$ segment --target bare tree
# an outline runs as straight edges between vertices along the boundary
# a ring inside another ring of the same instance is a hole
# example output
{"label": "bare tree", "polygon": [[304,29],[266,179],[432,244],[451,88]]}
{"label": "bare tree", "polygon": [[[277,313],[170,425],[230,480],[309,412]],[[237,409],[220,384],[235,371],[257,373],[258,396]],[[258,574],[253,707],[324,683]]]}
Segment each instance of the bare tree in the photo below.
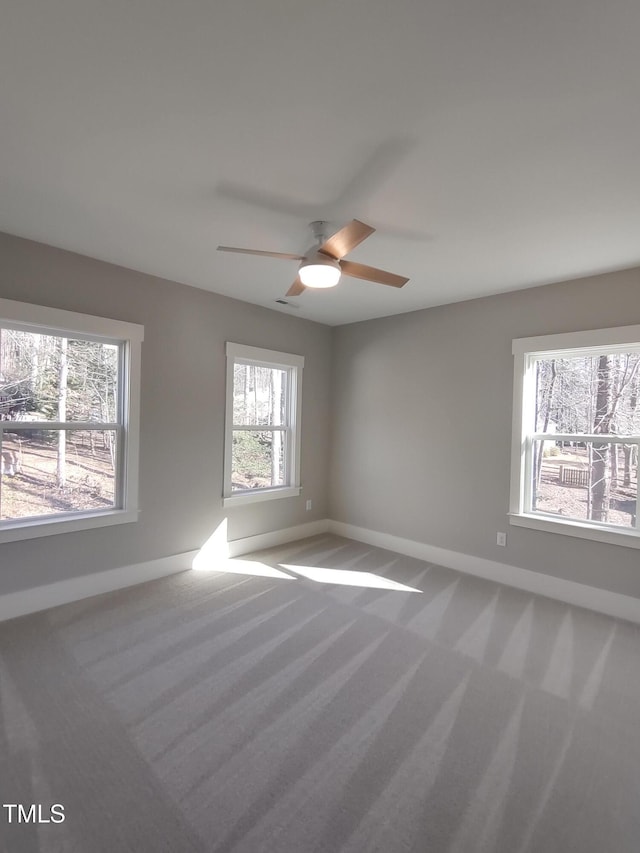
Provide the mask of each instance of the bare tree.
{"label": "bare tree", "polygon": [[[536,429],[542,432],[546,433],[550,424],[551,409],[557,375],[556,360],[537,361],[536,380],[538,387],[536,397],[538,407]],[[539,441],[537,451],[534,462],[535,468],[534,486],[532,500],[534,510],[540,485],[545,441]],[[548,377],[546,369],[549,365]],[[541,418],[542,423],[538,423]]]}
{"label": "bare tree", "polygon": [[[67,411],[68,371],[68,339],[64,337],[60,337],[60,355],[58,373],[58,420],[63,423],[66,419]],[[57,484],[60,489],[64,488],[66,484],[66,430],[60,429],[58,438],[57,461]]]}
{"label": "bare tree", "polygon": [[[282,424],[282,415],[281,406],[283,373],[279,370],[270,370],[271,382],[271,421],[273,426],[278,426]],[[283,451],[283,434],[281,430],[274,429],[272,443],[272,464],[271,481],[272,485],[281,485],[281,459]]]}
{"label": "bare tree", "polygon": [[[593,443],[590,484],[591,502],[591,509],[590,516],[592,520],[604,522],[608,522],[610,500],[611,480],[610,445],[605,443]],[[598,358],[597,379],[596,408],[594,420],[594,434],[607,434],[611,432],[613,413],[613,384],[612,380],[613,358],[609,355],[602,355]]]}

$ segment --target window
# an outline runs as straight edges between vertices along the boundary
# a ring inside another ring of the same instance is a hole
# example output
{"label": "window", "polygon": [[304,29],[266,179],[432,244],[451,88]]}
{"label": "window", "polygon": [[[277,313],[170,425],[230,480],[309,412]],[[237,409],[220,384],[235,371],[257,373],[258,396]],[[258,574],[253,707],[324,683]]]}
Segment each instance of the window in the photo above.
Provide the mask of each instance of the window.
{"label": "window", "polygon": [[301,385],[304,357],[226,342],[227,386],[225,447],[224,506],[262,500],[300,495],[300,459]]}
{"label": "window", "polygon": [[514,524],[640,548],[640,531],[638,507],[638,459],[640,447],[640,326],[523,339],[512,342],[515,361],[513,446],[510,521]]}
{"label": "window", "polygon": [[140,351],[144,328],[137,325],[0,299],[0,542],[53,534],[137,520]]}

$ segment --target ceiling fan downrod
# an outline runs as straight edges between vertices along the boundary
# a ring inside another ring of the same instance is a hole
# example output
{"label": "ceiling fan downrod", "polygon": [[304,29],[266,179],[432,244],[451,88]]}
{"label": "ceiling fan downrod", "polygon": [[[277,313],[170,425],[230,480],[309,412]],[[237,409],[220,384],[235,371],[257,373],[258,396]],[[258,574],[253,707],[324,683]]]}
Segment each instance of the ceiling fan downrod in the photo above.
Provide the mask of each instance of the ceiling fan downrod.
{"label": "ceiling fan downrod", "polygon": [[318,246],[322,245],[327,239],[326,234],[326,227],[328,223],[323,220],[317,220],[310,223],[310,227],[312,231],[315,240]]}

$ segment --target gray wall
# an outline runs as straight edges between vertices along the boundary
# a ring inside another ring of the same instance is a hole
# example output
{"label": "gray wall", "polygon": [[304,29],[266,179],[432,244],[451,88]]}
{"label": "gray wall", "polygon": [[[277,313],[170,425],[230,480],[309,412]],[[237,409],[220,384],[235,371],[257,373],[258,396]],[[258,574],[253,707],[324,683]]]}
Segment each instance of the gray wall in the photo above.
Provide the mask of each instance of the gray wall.
{"label": "gray wall", "polygon": [[[330,513],[333,519],[629,595],[640,596],[640,550],[508,526],[513,364],[511,345],[512,338],[640,323],[640,270],[635,269],[465,302],[337,328],[334,332]],[[507,548],[496,546],[496,531],[508,532]]]}
{"label": "gray wall", "polygon": [[[0,594],[199,548],[226,516],[231,540],[330,516],[341,521],[631,595],[640,596],[640,551],[509,526],[506,515],[508,505],[512,392],[511,339],[516,337],[640,323],[640,270],[632,270],[477,300],[334,329],[7,235],[0,235],[0,297],[136,322],[145,325],[142,374],[141,515],[137,523],[0,545]],[[225,340],[304,354],[302,496],[224,511],[221,504],[224,422]],[[508,531],[507,549],[495,546],[496,530]],[[328,471],[330,413],[332,445],[331,465]],[[313,498],[314,511],[304,512],[306,498]]]}
{"label": "gray wall", "polygon": [[[228,535],[231,540],[327,517],[327,476],[331,331],[328,327],[0,233],[0,297],[139,323],[146,327],[143,347],[140,480],[142,514],[136,523],[0,545],[0,594],[199,548],[224,518],[228,516]],[[303,398],[302,496],[224,510],[221,505],[225,395],[225,362],[224,343],[228,340],[305,355]],[[305,500],[313,498],[313,511],[305,512]]]}

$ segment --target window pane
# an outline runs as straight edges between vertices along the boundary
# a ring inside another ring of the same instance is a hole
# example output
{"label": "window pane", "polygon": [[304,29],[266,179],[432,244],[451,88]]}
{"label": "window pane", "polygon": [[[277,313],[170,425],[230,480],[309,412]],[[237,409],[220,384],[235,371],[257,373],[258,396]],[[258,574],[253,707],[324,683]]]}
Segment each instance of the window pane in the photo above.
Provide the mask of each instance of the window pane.
{"label": "window pane", "polygon": [[0,332],[0,420],[19,421],[35,420],[113,422],[117,421],[119,347],[115,345],[19,331],[3,328]]}
{"label": "window pane", "polygon": [[285,484],[285,455],[286,433],[282,431],[243,431],[235,430],[233,434],[232,457],[232,491],[280,486]]}
{"label": "window pane", "polygon": [[628,527],[635,526],[638,462],[637,445],[625,445],[589,442],[566,442],[559,446],[555,441],[533,441],[533,458],[532,507],[534,511],[548,513],[576,520],[591,521]]}
{"label": "window pane", "polygon": [[29,430],[10,434],[4,431],[1,449],[0,519],[18,519],[55,514],[114,508],[116,504],[115,481],[117,433],[113,430],[84,431],[80,430]]}
{"label": "window pane", "polygon": [[283,370],[258,365],[234,364],[233,422],[237,425],[283,425],[286,421],[287,372]]}
{"label": "window pane", "polygon": [[640,354],[633,353],[551,359],[536,360],[536,432],[636,434],[640,432],[640,408],[637,403],[640,392]]}

